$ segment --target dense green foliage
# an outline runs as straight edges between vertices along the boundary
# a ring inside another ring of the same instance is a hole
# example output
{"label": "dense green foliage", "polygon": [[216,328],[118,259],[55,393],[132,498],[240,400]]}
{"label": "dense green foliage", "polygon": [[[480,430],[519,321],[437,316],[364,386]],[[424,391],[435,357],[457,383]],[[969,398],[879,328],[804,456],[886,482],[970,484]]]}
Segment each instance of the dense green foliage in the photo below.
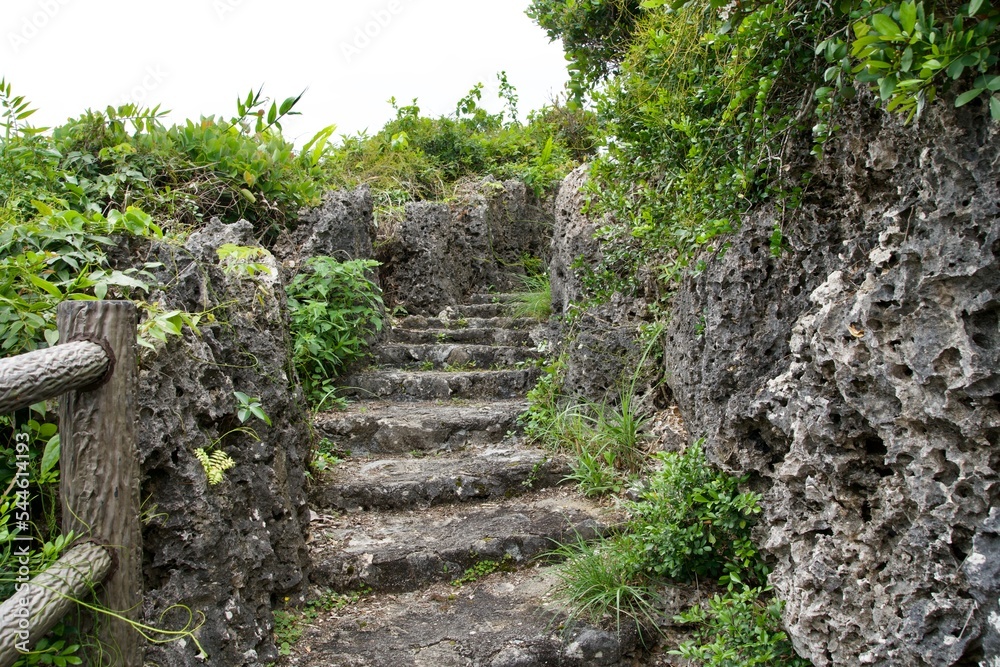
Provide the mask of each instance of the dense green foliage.
{"label": "dense green foliage", "polygon": [[600,232],[606,243],[604,264],[588,278],[592,297],[605,297],[612,291],[643,292],[667,303],[675,278],[700,266],[695,260],[725,249],[725,235],[740,227],[741,216],[753,206],[768,202],[781,214],[769,244],[776,255],[783,251],[785,214],[796,207],[812,166],[802,159],[801,146],[814,142],[814,155],[821,158],[823,144],[837,129],[837,110],[856,95],[856,86],[870,86],[887,109],[912,118],[944,90],[961,106],[988,96],[990,111],[1000,117],[1000,79],[997,75],[998,12],[984,1],[938,5],[916,1],[852,0],[831,4],[789,0],[731,4],[717,0],[645,0],[635,4],[617,0],[534,0],[529,13],[554,37],[563,37],[575,82],[588,85],[605,153],[593,163],[593,208],[613,215],[613,222]]}
{"label": "dense green foliage", "polygon": [[589,0],[541,1],[535,0],[528,11],[528,15],[547,31],[551,39],[561,39],[569,62],[570,80],[568,84],[575,104],[582,102],[588,90],[616,71],[632,42],[642,3],[638,0]]}
{"label": "dense green foliage", "polygon": [[[958,106],[981,103],[983,121],[1000,118],[1000,13],[985,0],[945,3],[911,0],[846,0],[831,4],[798,0],[760,0],[749,3],[720,0],[533,0],[528,13],[553,37],[564,40],[575,101],[587,101],[596,114],[601,147],[591,169],[590,212],[610,215],[600,233],[603,259],[598,267],[577,266],[591,299],[602,300],[616,292],[648,297],[656,314],[667,315],[677,279],[725,253],[727,235],[738,229],[749,210],[766,206],[775,213],[776,225],[765,242],[777,256],[787,249],[786,228],[829,138],[838,131],[839,113],[867,87],[870,99],[909,123],[939,96]],[[593,544],[564,546],[563,592],[578,613],[598,618],[608,614],[643,621],[654,615],[657,584],[669,580],[717,580],[728,592],[684,614],[680,621],[697,625],[696,639],[678,649],[684,657],[706,665],[803,664],[780,629],[780,603],[769,600],[765,568],[748,533],[759,510],[759,497],[738,491],[741,481],[712,470],[697,446],[680,455],[667,455],[651,476],[641,501],[629,505],[631,517],[626,533]],[[568,402],[560,396],[557,363],[532,392],[525,427],[535,439],[572,450],[576,458],[572,477],[588,495],[619,491],[625,483],[611,434],[630,430],[638,418],[630,408],[631,389],[623,390],[619,409]]]}
{"label": "dense green foliage", "polygon": [[[273,235],[302,205],[317,202],[322,190],[320,161],[328,148],[329,132],[322,132],[300,152],[280,135],[280,119],[292,113],[297,97],[269,105],[259,92],[237,102],[237,115],[227,120],[211,116],[169,128],[162,125],[159,108],[141,109],[131,105],[99,111],[90,111],[44,135],[18,124],[16,115],[6,117],[7,134],[0,158],[0,211],[21,222],[34,217],[36,200],[55,210],[74,210],[84,215],[105,214],[135,206],[159,221],[164,230],[179,230],[216,216],[228,222],[243,218],[255,224],[262,235]],[[9,84],[0,84],[0,102],[10,115],[24,104],[11,97]]]}
{"label": "dense green foliage", "polygon": [[286,288],[294,346],[293,359],[308,400],[319,409],[335,392],[334,380],[346,366],[364,356],[371,338],[382,330],[384,309],[380,291],[370,272],[379,265],[374,260],[353,260],[339,263],[335,258],[319,256],[308,259],[304,271],[296,276]]}
{"label": "dense green foliage", "polygon": [[780,630],[782,603],[769,597],[765,589],[748,587],[738,591],[714,595],[706,606],[698,605],[677,616],[676,621],[697,626],[695,638],[681,644],[679,648],[671,652],[710,667],[745,667],[764,666],[809,667],[810,662],[796,655],[786,634]]}
{"label": "dense green foliage", "polygon": [[[380,222],[393,220],[407,201],[450,198],[457,183],[465,179],[491,175],[499,179],[516,178],[523,180],[539,195],[555,186],[575,166],[592,154],[596,141],[592,134],[593,114],[556,104],[531,113],[526,123],[517,121],[517,94],[501,73],[500,94],[507,110],[492,114],[482,107],[483,85],[479,84],[460,100],[453,115],[433,118],[422,115],[416,100],[403,106],[391,99],[396,116],[377,132],[344,138],[343,142],[328,154],[324,162],[324,178],[337,188],[368,184],[372,189]],[[382,224],[382,235],[391,235],[391,225]]]}

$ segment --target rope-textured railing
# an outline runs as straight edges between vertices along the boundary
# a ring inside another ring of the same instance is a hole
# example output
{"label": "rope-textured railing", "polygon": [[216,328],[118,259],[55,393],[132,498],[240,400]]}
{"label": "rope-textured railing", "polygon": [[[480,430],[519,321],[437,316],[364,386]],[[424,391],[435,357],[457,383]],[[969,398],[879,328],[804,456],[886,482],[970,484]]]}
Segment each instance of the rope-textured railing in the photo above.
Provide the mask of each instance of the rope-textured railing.
{"label": "rope-textured railing", "polygon": [[142,598],[139,469],[136,447],[135,408],[138,376],[135,350],[137,314],[133,303],[121,301],[63,302],[58,309],[59,338],[66,343],[0,361],[0,415],[59,396],[59,428],[61,441],[60,486],[63,534],[72,533],[94,542],[75,546],[44,572],[20,586],[14,597],[0,605],[0,667],[12,665],[23,651],[47,633],[73,605],[73,599],[83,599],[96,585],[98,605],[114,612],[99,622],[92,614],[82,613],[81,632],[96,635],[97,643],[87,665],[112,655],[116,667],[132,667],[143,663],[141,638],[128,624],[139,619]]}
{"label": "rope-textured railing", "polygon": [[112,362],[109,349],[95,341],[77,341],[0,360],[0,414],[6,414],[42,401],[54,398],[72,390],[82,389],[98,382],[107,374]]}
{"label": "rope-textured railing", "polygon": [[0,667],[11,667],[26,649],[33,646],[74,607],[75,601],[88,597],[95,586],[104,581],[111,570],[113,561],[112,555],[105,547],[90,543],[74,546],[44,572],[34,578],[0,606]]}

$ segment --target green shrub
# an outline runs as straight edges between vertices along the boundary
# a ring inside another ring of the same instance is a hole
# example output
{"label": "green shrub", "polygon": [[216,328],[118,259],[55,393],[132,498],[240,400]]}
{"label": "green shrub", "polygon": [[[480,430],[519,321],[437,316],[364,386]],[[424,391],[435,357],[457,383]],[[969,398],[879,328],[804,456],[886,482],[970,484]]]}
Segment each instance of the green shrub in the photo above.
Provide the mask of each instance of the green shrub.
{"label": "green shrub", "polygon": [[[778,2],[732,3],[715,0],[600,0],[567,3],[556,0],[533,0],[529,13],[554,38],[562,38],[570,64],[571,86],[578,99],[589,96],[596,110],[603,151],[594,159],[591,186],[593,211],[612,214],[612,222],[600,231],[604,252],[602,263],[587,282],[591,298],[606,298],[612,291],[644,292],[667,303],[677,278],[702,267],[701,258],[724,252],[727,235],[739,228],[744,213],[767,202],[780,214],[770,247],[778,255],[786,245],[786,214],[797,207],[812,170],[797,148],[814,139],[814,154],[821,158],[823,143],[837,130],[837,108],[855,96],[855,85],[868,86],[888,111],[901,113],[909,121],[945,91],[959,107],[980,99],[993,117],[1000,120],[1000,11],[982,0],[937,5],[913,0],[849,0],[837,3]],[[651,269],[656,282],[645,279]]]}
{"label": "green shrub", "polygon": [[501,96],[507,104],[507,113],[490,113],[482,107],[482,84],[477,85],[458,103],[454,114],[435,118],[424,116],[416,100],[406,106],[390,99],[396,114],[379,132],[348,137],[325,156],[323,164],[324,177],[332,186],[347,188],[365,184],[372,188],[381,239],[392,237],[392,221],[398,218],[406,202],[450,198],[462,181],[490,175],[499,179],[514,178],[523,180],[539,196],[556,186],[567,173],[593,153],[596,142],[593,136],[593,114],[557,103],[530,114],[525,124],[515,118],[516,94],[501,72]]}
{"label": "green shrub", "polygon": [[639,501],[627,503],[630,518],[620,533],[589,543],[583,540],[560,546],[553,554],[566,560],[559,568],[558,596],[570,606],[570,615],[598,622],[609,616],[620,625],[624,619],[640,626],[656,627],[658,590],[674,581],[718,582],[727,588],[712,599],[707,609],[697,606],[674,619],[679,623],[695,625],[694,639],[672,651],[700,664],[730,667],[757,665],[803,667],[809,663],[797,657],[780,626],[781,603],[773,599],[766,585],[767,570],[750,538],[750,531],[760,510],[758,495],[737,490],[741,481],[710,467],[698,443],[681,453],[661,455],[662,468],[653,472]]}
{"label": "green shrub", "polygon": [[330,257],[318,256],[307,261],[305,271],[295,276],[286,289],[290,311],[294,361],[308,400],[319,409],[335,390],[334,380],[346,366],[365,355],[370,338],[382,330],[384,308],[380,290],[371,277],[371,271],[379,265],[373,260],[356,260],[340,262]]}
{"label": "green shrub", "polygon": [[563,544],[551,554],[566,561],[557,569],[558,583],[554,593],[569,606],[571,618],[579,618],[599,624],[610,616],[620,629],[622,622],[655,626],[656,612],[653,602],[654,594],[650,580],[642,574],[639,559],[642,553],[633,547],[642,547],[626,534],[589,542],[579,537],[575,543]]}
{"label": "green shrub", "polygon": [[741,591],[715,595],[708,603],[708,609],[696,606],[675,618],[678,622],[698,625],[694,639],[684,643],[671,653],[679,655],[700,665],[715,667],[752,667],[760,665],[768,666],[809,667],[810,662],[797,656],[786,634],[780,630],[782,603],[770,597],[770,589],[747,588]]}
{"label": "green shrub", "polygon": [[675,580],[718,579],[725,584],[758,584],[767,574],[750,537],[750,531],[761,511],[759,495],[751,492],[740,493],[738,486],[747,479],[735,478],[713,468],[706,460],[700,443],[696,443],[681,453],[659,453],[662,467],[651,475],[640,501],[628,504],[632,518],[630,527],[642,541],[648,557],[646,567],[650,575]]}

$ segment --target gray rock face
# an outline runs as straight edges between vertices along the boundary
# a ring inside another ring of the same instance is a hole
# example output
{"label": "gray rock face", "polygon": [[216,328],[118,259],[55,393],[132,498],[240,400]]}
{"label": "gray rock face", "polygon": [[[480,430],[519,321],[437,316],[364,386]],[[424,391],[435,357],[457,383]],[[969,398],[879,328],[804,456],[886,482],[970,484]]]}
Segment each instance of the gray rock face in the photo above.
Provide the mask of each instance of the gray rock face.
{"label": "gray rock face", "polygon": [[519,287],[516,276],[524,274],[522,260],[531,256],[547,263],[551,216],[530,203],[524,184],[516,181],[500,182],[487,178],[452,205],[428,202],[411,203],[394,239],[379,248],[378,258],[383,264],[380,274],[387,305],[402,306],[412,314],[436,315],[445,308],[465,301],[468,296],[478,292],[511,290]]}
{"label": "gray rock face", "polygon": [[568,344],[568,357],[563,383],[570,394],[594,401],[615,401],[619,398],[616,393],[620,387],[629,385],[641,353],[637,341],[637,330],[635,325],[611,326],[590,314],[583,317],[579,323],[579,330]]}
{"label": "gray rock face", "polygon": [[552,257],[549,267],[553,306],[557,312],[565,313],[571,304],[580,300],[583,294],[582,281],[573,267],[580,259],[587,266],[596,266],[601,258],[599,243],[592,237],[602,223],[584,213],[586,195],[583,189],[588,179],[588,165],[582,165],[572,172],[563,182],[556,198],[555,225],[552,241]]}
{"label": "gray rock face", "polygon": [[771,580],[786,605],[785,622],[797,649],[815,665],[995,665],[1000,651],[1000,478],[1000,264],[1000,183],[997,176],[1000,148],[996,130],[979,112],[935,108],[914,130],[861,103],[853,110],[812,181],[802,207],[783,224],[791,250],[774,259],[767,243],[775,218],[763,212],[747,222],[724,257],[711,261],[705,273],[684,283],[675,301],[666,354],[667,378],[694,437],[707,436],[709,456],[731,470],[752,472],[765,497],[765,516],[757,536],[775,568]]}
{"label": "gray rock face", "polygon": [[342,261],[374,257],[373,244],[374,233],[373,204],[371,193],[367,186],[362,186],[352,191],[336,191],[326,193],[320,207],[300,211],[298,223],[293,230],[282,232],[274,248],[274,254],[281,264],[286,280],[297,273],[303,262],[312,256],[331,256]]}
{"label": "gray rock face", "polygon": [[[204,621],[196,635],[209,656],[207,663],[196,659],[197,651],[190,641],[148,647],[147,663],[168,667],[206,664],[255,667],[275,661],[278,655],[272,640],[272,603],[303,585],[308,565],[304,536],[308,521],[304,487],[304,462],[310,442],[303,403],[294,385],[282,305],[284,296],[273,257],[255,260],[272,266],[274,275],[259,274],[255,279],[222,270],[215,250],[224,243],[256,246],[249,223],[223,225],[215,219],[206,229],[191,236],[184,248],[155,247],[167,288],[151,297],[166,310],[178,309],[196,312],[211,310],[215,322],[202,320],[198,336],[186,330],[184,335],[141,355],[139,448],[143,472],[142,493],[148,518],[144,530],[145,618],[149,625],[179,627],[186,623],[186,611],[172,605],[184,605]],[[217,486],[211,486],[193,451],[214,448],[227,452],[237,463]],[[254,429],[256,438],[241,432],[235,390],[259,398],[274,426],[255,420],[244,425]]]}

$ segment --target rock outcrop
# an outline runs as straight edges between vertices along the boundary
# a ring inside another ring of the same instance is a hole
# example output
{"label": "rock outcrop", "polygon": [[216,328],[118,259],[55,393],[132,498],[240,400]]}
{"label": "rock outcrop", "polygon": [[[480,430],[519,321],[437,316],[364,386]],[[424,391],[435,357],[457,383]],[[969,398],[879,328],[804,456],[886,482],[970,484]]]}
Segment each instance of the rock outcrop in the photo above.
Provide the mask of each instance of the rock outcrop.
{"label": "rock outcrop", "polygon": [[599,242],[593,238],[602,223],[586,213],[586,195],[584,189],[588,179],[588,165],[581,165],[564,180],[556,197],[554,230],[552,240],[552,255],[549,267],[553,307],[557,313],[567,313],[571,304],[579,302],[583,296],[583,286],[578,266],[597,266],[601,257]]}
{"label": "rock outcrop", "polygon": [[[774,568],[771,581],[786,605],[785,622],[797,649],[815,665],[995,665],[1000,651],[1000,418],[1000,218],[1000,138],[981,110],[934,108],[914,127],[905,127],[867,101],[857,103],[815,171],[800,208],[785,218],[759,211],[737,233],[724,257],[710,261],[704,273],[685,281],[674,302],[665,357],[667,379],[694,437],[706,436],[709,456],[732,471],[753,473],[756,486],[765,493],[765,516],[757,535]],[[776,222],[781,222],[789,248],[778,258],[770,254],[767,240]]]}
{"label": "rock outcrop", "polygon": [[524,275],[524,261],[534,261],[543,267],[548,260],[548,245],[551,232],[551,216],[532,202],[524,184],[518,181],[499,182],[488,177],[468,191],[458,195],[453,203],[427,202],[410,203],[395,235],[378,249],[377,257],[383,264],[380,277],[388,307],[404,307],[409,314],[438,315],[445,307],[458,305],[474,293],[512,291],[518,289],[517,274]]}
{"label": "rock outcrop", "polygon": [[331,256],[341,261],[374,257],[373,244],[375,233],[372,195],[367,185],[351,190],[330,191],[325,194],[322,203],[319,207],[302,210],[293,229],[282,232],[273,249],[274,255],[280,263],[286,282],[298,272],[303,262],[314,256]]}
{"label": "rock outcrop", "polygon": [[[158,270],[164,288],[149,298],[163,309],[206,314],[195,333],[189,330],[141,356],[139,438],[145,518],[144,538],[145,622],[177,630],[192,614],[198,640],[210,657],[205,663],[189,640],[148,646],[146,663],[169,667],[205,664],[256,667],[273,662],[279,657],[272,638],[272,605],[303,585],[309,566],[304,537],[308,521],[304,483],[305,462],[311,442],[307,417],[290,362],[283,289],[271,255],[253,259],[272,269],[254,276],[222,268],[216,250],[225,243],[256,247],[249,222],[224,225],[216,220],[190,237],[183,249],[160,244],[147,251],[164,267]],[[236,462],[217,486],[210,486],[195,449],[222,450]],[[259,400],[273,425],[256,420],[241,424],[236,390]]]}

